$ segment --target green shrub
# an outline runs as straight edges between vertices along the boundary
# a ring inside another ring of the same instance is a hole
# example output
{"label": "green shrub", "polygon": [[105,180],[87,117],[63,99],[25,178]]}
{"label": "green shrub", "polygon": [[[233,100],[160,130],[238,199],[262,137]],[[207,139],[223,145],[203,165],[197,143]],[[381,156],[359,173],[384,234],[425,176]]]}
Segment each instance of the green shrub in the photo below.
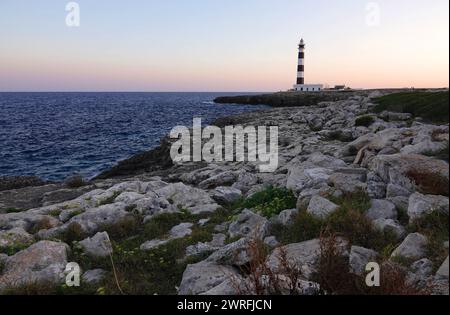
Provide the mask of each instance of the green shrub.
{"label": "green shrub", "polygon": [[73,175],[65,180],[65,184],[68,188],[72,188],[73,189],[82,187],[88,184],[86,183],[81,175]]}
{"label": "green shrub", "polygon": [[269,187],[264,190],[256,193],[251,196],[244,201],[241,205],[242,209],[243,208],[253,209],[265,216],[269,218],[280,213],[281,211],[295,208],[297,200],[295,196],[292,191],[285,188],[279,188]]}
{"label": "green shrub", "polygon": [[374,122],[375,121],[374,117],[370,116],[366,115],[368,116],[363,116],[356,119],[355,122],[355,126],[362,126],[367,127],[371,126]]}
{"label": "green shrub", "polygon": [[3,211],[6,213],[19,213],[23,211],[24,211],[24,210],[16,208],[7,208]]}
{"label": "green shrub", "polygon": [[373,101],[377,104],[373,111],[379,113],[386,110],[388,111],[395,112],[409,113],[416,117],[421,117],[427,121],[438,123],[449,123],[449,91],[437,92],[424,92],[420,91],[418,92],[414,92],[396,93],[373,99]]}
{"label": "green shrub", "polygon": [[433,262],[435,270],[437,270],[448,255],[448,250],[444,246],[444,242],[449,240],[449,215],[450,214],[438,211],[433,212],[428,214],[411,222],[407,229],[411,233],[417,232],[426,236],[428,240],[427,247],[426,246],[427,257]]}
{"label": "green shrub", "polygon": [[275,236],[278,241],[283,244],[297,243],[313,239],[318,237],[320,233],[324,226],[324,221],[319,219],[304,211],[300,211],[298,215],[294,219],[291,225],[285,226],[281,224],[275,224],[271,226],[271,234]]}

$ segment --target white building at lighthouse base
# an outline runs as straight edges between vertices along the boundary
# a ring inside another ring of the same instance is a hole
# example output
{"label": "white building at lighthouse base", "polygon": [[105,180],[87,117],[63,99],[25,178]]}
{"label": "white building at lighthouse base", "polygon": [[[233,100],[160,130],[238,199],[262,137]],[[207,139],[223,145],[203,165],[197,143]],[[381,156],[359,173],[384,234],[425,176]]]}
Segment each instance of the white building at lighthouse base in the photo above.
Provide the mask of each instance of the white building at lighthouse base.
{"label": "white building at lighthouse base", "polygon": [[294,91],[305,92],[319,92],[323,90],[323,85],[321,84],[298,84],[294,85]]}

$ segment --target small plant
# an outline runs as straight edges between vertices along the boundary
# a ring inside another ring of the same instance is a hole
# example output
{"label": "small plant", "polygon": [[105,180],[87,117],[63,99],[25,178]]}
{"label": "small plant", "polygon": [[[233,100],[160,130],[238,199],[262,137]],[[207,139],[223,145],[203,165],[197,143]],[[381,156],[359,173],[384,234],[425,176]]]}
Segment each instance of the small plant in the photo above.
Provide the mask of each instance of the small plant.
{"label": "small plant", "polygon": [[279,188],[269,187],[264,190],[256,193],[242,203],[242,208],[254,209],[259,212],[263,215],[269,218],[280,213],[281,211],[295,208],[297,200],[295,196],[292,191],[285,188]]}
{"label": "small plant", "polygon": [[276,258],[279,263],[276,271],[271,268],[267,261],[268,250],[261,240],[254,238],[248,242],[246,251],[250,260],[249,263],[241,268],[241,273],[246,277],[246,281],[241,281],[234,276],[230,276],[230,282],[238,295],[280,295],[284,294],[295,295],[303,294],[302,289],[299,285],[301,280],[305,279],[299,267],[293,262],[288,259],[286,250],[283,248],[279,248]]}
{"label": "small plant", "polygon": [[[32,243],[33,242],[30,242],[28,243],[16,245],[0,248],[0,253],[7,254],[5,255],[11,256],[29,247]],[[0,273],[1,275],[1,271]]]}
{"label": "small plant", "polygon": [[437,270],[448,255],[448,251],[443,245],[445,241],[448,241],[449,237],[449,214],[441,211],[434,211],[426,215],[413,221],[407,228],[410,233],[418,232],[426,236],[428,240],[426,248],[427,257],[433,262],[435,271]]}
{"label": "small plant", "polygon": [[112,239],[124,239],[138,234],[140,230],[139,219],[131,215],[129,215],[119,220],[115,224],[102,227],[101,229],[107,232]]}
{"label": "small plant", "polygon": [[53,217],[57,217],[61,214],[62,210],[60,209],[56,209],[49,211],[47,214]]}
{"label": "small plant", "polygon": [[271,224],[271,234],[275,236],[277,240],[283,244],[297,243],[313,239],[317,237],[322,229],[324,223],[323,220],[317,218],[303,210],[298,213],[291,224],[287,226],[280,224]]}
{"label": "small plant", "polygon": [[116,191],[109,197],[102,200],[98,203],[98,206],[101,206],[110,204],[114,203],[115,199],[121,194],[120,192]]}
{"label": "small plant", "polygon": [[6,213],[18,213],[23,211],[22,209],[14,208],[7,208],[3,211]]}
{"label": "small plant", "polygon": [[330,141],[334,141],[336,140],[342,142],[350,142],[354,140],[351,134],[346,135],[340,130],[335,130],[331,132],[325,137],[325,140]]}
{"label": "small plant", "polygon": [[355,122],[355,126],[361,126],[368,127],[372,125],[375,121],[374,117],[372,116],[366,115],[368,116],[363,116],[356,119]]}
{"label": "small plant", "polygon": [[130,204],[132,205],[128,205],[125,209],[125,211],[131,213],[135,211],[137,207],[137,205],[135,204]]}
{"label": "small plant", "polygon": [[87,185],[87,183],[86,183],[81,175],[73,175],[65,180],[65,183],[66,187],[71,188],[73,189],[82,187]]}
{"label": "small plant", "polygon": [[87,237],[87,236],[80,224],[76,222],[71,222],[68,226],[61,239],[67,244],[71,244],[75,241],[80,241]]}
{"label": "small plant", "polygon": [[40,231],[43,230],[47,230],[53,227],[53,226],[49,218],[48,217],[44,217],[33,224],[29,231],[31,234],[35,234]]}

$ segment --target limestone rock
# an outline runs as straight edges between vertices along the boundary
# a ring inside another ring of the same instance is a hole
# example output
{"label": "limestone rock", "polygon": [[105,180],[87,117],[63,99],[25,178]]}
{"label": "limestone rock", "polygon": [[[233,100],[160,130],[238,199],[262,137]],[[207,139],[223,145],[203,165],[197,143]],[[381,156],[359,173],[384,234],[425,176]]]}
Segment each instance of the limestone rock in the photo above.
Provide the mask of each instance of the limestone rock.
{"label": "limestone rock", "polygon": [[235,188],[229,187],[218,187],[213,191],[212,196],[213,199],[220,204],[224,204],[227,205],[232,204],[238,200],[242,197],[242,192],[239,190]]}
{"label": "limestone rock", "polygon": [[391,219],[387,219],[381,218],[380,219],[374,220],[372,223],[374,227],[380,231],[393,233],[397,238],[399,240],[404,237],[406,233],[406,229],[400,224],[396,221]]}
{"label": "limestone rock", "polygon": [[192,229],[190,228],[194,225],[191,223],[182,223],[174,227],[170,230],[169,235],[171,239],[182,238],[183,238],[192,234]]}
{"label": "limestone rock", "polygon": [[436,277],[440,279],[447,279],[448,281],[449,275],[449,257],[447,257],[447,258],[444,262],[439,269],[436,274]]}
{"label": "limestone rock", "polygon": [[299,211],[300,210],[294,209],[288,209],[290,210],[285,210],[279,213],[279,215],[275,217],[274,222],[282,225],[287,226],[293,224],[294,221]]}
{"label": "limestone rock", "polygon": [[370,220],[385,219],[397,219],[397,213],[396,208],[394,204],[387,200],[379,200],[375,199],[371,201],[371,208],[367,211],[366,215]]}
{"label": "limestone rock", "polygon": [[85,253],[89,256],[95,258],[102,258],[111,255],[113,251],[111,242],[109,236],[107,232],[96,233],[92,238],[85,239],[79,242],[79,244]]}
{"label": "limestone rock", "polygon": [[420,259],[425,257],[425,248],[428,241],[426,237],[418,233],[414,233],[408,235],[404,241],[395,249],[391,256],[392,257],[403,257],[411,259]]}
{"label": "limestone rock", "polygon": [[420,218],[425,215],[433,212],[437,211],[449,214],[449,197],[429,195],[423,195],[419,193],[415,193],[410,196],[409,200],[408,213],[410,220],[414,220]]}
{"label": "limestone rock", "polygon": [[[320,240],[318,239],[308,241],[294,244],[290,244],[274,250],[267,260],[267,265],[274,272],[280,271],[281,266],[280,259],[283,252],[286,254],[286,259],[292,264],[301,270],[306,279],[309,280],[316,270],[315,267],[321,253],[320,248]],[[339,238],[337,246],[339,251],[344,256],[348,256],[347,242]]]}
{"label": "limestone rock", "polygon": [[349,258],[350,270],[355,274],[360,275],[364,275],[366,266],[369,262],[376,262],[377,256],[378,258],[378,253],[372,250],[357,246],[352,246],[350,252]]}
{"label": "limestone rock", "polygon": [[245,237],[263,239],[267,232],[268,228],[268,220],[265,218],[245,208],[239,215],[235,221],[231,223],[229,227],[228,232],[231,238],[240,237]]}
{"label": "limestone rock", "polygon": [[96,285],[102,282],[106,275],[106,271],[102,269],[96,269],[92,270],[89,270],[83,273],[82,277],[81,278],[83,284],[94,285]]}
{"label": "limestone rock", "polygon": [[188,265],[183,274],[181,282],[178,291],[178,295],[197,295],[208,291],[237,275],[237,272],[232,267],[219,265],[207,262],[201,262],[193,265]]}
{"label": "limestone rock", "polygon": [[361,181],[355,176],[351,174],[335,173],[330,176],[328,181],[329,185],[338,189],[345,193],[350,193],[348,194],[355,193],[361,191],[366,191],[367,187],[367,184]]}
{"label": "limestone rock", "polygon": [[325,218],[335,211],[339,208],[339,206],[324,198],[320,196],[316,195],[317,196],[312,197],[307,209],[307,212],[317,217],[321,218]]}
{"label": "limestone rock", "polygon": [[34,242],[34,238],[31,234],[27,233],[24,229],[20,228],[15,228],[10,230],[4,231],[0,231],[0,250],[12,247],[16,247],[15,248],[29,245]]}
{"label": "limestone rock", "polygon": [[52,284],[56,285],[60,284],[63,278],[63,273],[67,264],[67,260],[69,248],[67,244],[63,243],[47,241],[40,241],[6,259],[2,275],[0,275],[0,292],[7,289],[29,284]]}
{"label": "limestone rock", "polygon": [[160,189],[156,190],[156,192],[160,197],[164,197],[176,207],[180,207],[189,210],[193,214],[198,214],[208,212],[213,212],[219,208],[219,205],[210,197],[208,193],[200,189],[195,188],[185,185],[181,183],[177,183],[168,185]]}

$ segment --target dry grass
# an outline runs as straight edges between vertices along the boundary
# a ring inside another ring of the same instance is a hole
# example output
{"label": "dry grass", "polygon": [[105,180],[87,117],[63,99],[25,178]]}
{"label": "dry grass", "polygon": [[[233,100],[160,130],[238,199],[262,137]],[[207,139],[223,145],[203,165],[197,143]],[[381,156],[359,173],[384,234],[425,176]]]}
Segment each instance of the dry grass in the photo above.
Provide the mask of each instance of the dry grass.
{"label": "dry grass", "polygon": [[407,172],[406,176],[413,181],[417,187],[418,191],[424,194],[436,195],[449,196],[449,185],[448,178],[437,173],[428,172],[412,169]]}
{"label": "dry grass", "polygon": [[267,262],[268,250],[261,240],[257,239],[251,239],[248,244],[247,251],[250,261],[246,266],[241,267],[241,274],[246,277],[246,280],[242,281],[234,276],[229,277],[231,282],[238,295],[297,295],[302,294],[302,290],[299,284],[304,278],[300,269],[288,259],[286,251],[280,248],[278,256],[279,266],[276,271],[271,269]]}
{"label": "dry grass", "polygon": [[319,283],[323,294],[340,295],[428,295],[432,293],[429,287],[424,289],[416,287],[408,282],[406,269],[399,265],[391,262],[380,262],[381,269],[380,272],[380,287],[368,287],[365,283],[365,276],[359,276],[350,272],[349,268],[348,259],[339,248],[338,242],[335,234],[327,230],[321,235],[321,254],[317,266],[317,270],[314,280]]}

